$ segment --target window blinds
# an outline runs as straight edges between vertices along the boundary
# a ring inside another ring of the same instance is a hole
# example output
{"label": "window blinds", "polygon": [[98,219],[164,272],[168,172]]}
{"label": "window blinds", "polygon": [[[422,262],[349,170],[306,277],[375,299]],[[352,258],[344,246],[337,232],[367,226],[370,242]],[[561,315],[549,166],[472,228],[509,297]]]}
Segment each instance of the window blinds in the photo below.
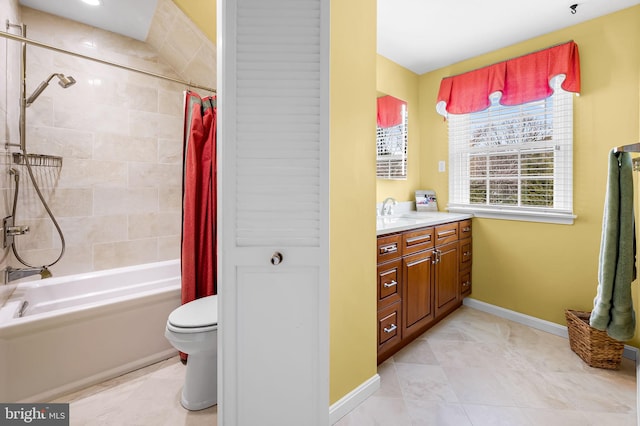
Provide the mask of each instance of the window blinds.
{"label": "window blinds", "polygon": [[542,212],[551,213],[572,214],[572,114],[572,95],[560,88],[560,79],[554,79],[554,94],[548,98],[515,106],[503,106],[499,104],[499,93],[491,96],[491,106],[482,111],[465,114],[449,114],[450,174],[449,210]]}

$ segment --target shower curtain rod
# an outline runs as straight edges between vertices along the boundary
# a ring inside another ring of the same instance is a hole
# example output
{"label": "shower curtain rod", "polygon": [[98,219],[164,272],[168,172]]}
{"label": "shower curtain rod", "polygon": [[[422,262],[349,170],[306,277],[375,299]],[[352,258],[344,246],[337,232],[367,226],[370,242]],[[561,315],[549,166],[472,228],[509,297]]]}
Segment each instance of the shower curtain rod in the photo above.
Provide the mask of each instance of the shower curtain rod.
{"label": "shower curtain rod", "polygon": [[62,53],[103,64],[138,73],[153,77],[162,79],[184,85],[190,88],[196,88],[216,93],[216,89],[211,88],[182,80],[143,70],[104,60],[63,49],[17,35],[2,31],[0,31],[0,36],[12,40],[23,42],[28,44]]}

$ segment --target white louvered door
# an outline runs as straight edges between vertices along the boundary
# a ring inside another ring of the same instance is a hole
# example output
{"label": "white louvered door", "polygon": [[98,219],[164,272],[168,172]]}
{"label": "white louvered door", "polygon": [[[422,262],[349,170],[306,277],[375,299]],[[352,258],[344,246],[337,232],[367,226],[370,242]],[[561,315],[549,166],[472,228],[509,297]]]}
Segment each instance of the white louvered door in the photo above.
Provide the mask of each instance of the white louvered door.
{"label": "white louvered door", "polygon": [[329,114],[329,0],[224,0],[218,3],[218,91],[219,260],[220,327],[219,332],[219,424],[226,426],[308,426],[329,424],[328,378],[329,222]]}

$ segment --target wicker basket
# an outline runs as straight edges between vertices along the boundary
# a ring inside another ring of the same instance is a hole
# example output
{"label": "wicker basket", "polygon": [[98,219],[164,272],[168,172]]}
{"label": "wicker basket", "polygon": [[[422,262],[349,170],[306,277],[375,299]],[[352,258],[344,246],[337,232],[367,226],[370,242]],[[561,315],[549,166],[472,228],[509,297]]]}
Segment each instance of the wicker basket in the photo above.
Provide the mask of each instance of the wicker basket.
{"label": "wicker basket", "polygon": [[589,325],[590,312],[586,312],[569,310],[565,310],[565,313],[569,336],[570,347],[582,360],[592,367],[608,369],[618,369],[621,362],[624,344],[608,336],[606,332],[595,329]]}

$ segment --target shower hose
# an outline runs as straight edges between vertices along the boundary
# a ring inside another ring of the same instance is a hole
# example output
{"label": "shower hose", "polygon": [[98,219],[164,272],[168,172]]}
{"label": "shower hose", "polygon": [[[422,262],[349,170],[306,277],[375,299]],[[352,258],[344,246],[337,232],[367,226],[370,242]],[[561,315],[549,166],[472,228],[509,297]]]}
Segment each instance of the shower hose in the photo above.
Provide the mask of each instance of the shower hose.
{"label": "shower hose", "polygon": [[[39,267],[49,268],[59,262],[63,256],[65,251],[66,245],[63,233],[56,219],[46,201],[35,178],[35,177],[25,149],[23,152],[24,163],[27,169],[30,179],[39,198],[43,206],[56,229],[60,238],[61,244],[61,249],[59,255],[52,263],[45,265],[31,265],[20,256],[16,247],[15,242],[11,243],[12,250],[17,260],[25,266],[34,268]],[[12,208],[12,215],[15,221],[20,184],[19,181],[20,180],[18,171],[12,168],[9,172],[14,175],[15,185],[15,190]]]}

